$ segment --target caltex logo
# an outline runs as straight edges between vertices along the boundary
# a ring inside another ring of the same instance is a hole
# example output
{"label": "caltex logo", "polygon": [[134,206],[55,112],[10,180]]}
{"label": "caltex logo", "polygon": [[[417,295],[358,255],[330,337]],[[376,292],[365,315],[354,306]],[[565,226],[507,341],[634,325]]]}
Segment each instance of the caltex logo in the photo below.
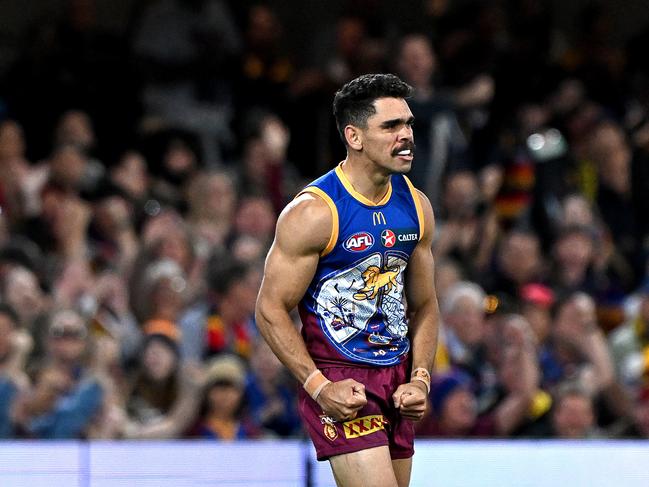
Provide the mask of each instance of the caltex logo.
{"label": "caltex logo", "polygon": [[388,229],[385,229],[381,234],[382,245],[389,248],[394,246],[396,242],[396,237],[394,232]]}

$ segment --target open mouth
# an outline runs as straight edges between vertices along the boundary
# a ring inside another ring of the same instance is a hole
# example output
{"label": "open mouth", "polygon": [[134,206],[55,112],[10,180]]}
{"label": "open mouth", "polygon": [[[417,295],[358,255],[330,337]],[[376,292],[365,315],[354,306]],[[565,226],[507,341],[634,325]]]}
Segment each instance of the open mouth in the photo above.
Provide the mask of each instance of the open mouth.
{"label": "open mouth", "polygon": [[395,158],[396,156],[404,158],[411,159],[414,157],[414,151],[415,147],[414,144],[406,144],[396,148],[392,153]]}

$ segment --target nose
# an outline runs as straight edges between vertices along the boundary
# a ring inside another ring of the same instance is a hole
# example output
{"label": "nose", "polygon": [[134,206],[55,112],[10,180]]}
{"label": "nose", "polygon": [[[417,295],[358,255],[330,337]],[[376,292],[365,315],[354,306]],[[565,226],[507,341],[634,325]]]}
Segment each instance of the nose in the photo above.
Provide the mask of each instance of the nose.
{"label": "nose", "polygon": [[398,134],[400,142],[401,141],[411,141],[411,143],[414,139],[413,130],[411,125],[409,124],[404,124],[402,128],[399,132]]}

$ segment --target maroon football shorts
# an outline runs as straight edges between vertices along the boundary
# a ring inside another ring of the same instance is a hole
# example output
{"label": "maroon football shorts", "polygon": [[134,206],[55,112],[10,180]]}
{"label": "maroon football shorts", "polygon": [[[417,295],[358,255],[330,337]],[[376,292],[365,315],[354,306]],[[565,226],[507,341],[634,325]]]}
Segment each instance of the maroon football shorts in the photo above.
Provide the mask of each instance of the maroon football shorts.
{"label": "maroon football shorts", "polygon": [[375,447],[388,445],[392,459],[410,458],[414,453],[414,427],[411,421],[403,418],[394,406],[392,395],[398,386],[408,381],[408,362],[404,361],[400,364],[389,367],[364,368],[347,366],[325,367],[320,368],[324,375],[333,382],[349,378],[364,384],[368,403],[359,411],[355,420],[333,422],[323,411],[321,407],[301,388],[298,400],[300,414],[315,447],[318,460],[325,460],[332,456],[349,453]]}

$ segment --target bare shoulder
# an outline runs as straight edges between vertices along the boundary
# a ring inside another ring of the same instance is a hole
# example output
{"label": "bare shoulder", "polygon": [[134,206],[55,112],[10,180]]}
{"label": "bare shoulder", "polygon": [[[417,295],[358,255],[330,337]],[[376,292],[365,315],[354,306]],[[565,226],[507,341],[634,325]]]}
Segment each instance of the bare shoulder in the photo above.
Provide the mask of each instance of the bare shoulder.
{"label": "bare shoulder", "polygon": [[300,254],[304,253],[319,252],[326,247],[331,235],[333,222],[332,211],[327,203],[320,197],[312,193],[302,193],[286,206],[280,215],[277,223],[276,242],[285,249]]}

